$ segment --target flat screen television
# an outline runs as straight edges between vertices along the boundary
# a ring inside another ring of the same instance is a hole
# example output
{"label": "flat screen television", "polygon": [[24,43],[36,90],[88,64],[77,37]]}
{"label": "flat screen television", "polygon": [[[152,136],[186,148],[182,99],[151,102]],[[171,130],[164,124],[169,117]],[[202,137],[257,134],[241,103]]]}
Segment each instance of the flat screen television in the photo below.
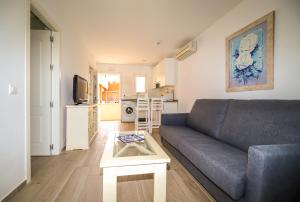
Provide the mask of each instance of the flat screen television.
{"label": "flat screen television", "polygon": [[84,103],[88,101],[88,84],[87,80],[77,75],[74,75],[73,80],[73,98],[74,102],[76,105]]}

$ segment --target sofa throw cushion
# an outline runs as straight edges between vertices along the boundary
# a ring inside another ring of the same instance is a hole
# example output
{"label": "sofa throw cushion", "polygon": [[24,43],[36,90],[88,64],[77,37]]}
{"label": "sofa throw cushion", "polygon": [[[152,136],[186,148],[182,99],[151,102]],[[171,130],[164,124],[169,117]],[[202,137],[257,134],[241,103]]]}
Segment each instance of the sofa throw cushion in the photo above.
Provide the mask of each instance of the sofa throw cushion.
{"label": "sofa throw cushion", "polygon": [[231,100],[229,104],[227,113],[223,128],[219,135],[218,139],[235,146],[245,151],[248,151],[249,146],[258,145],[279,144],[300,142],[300,101],[274,100]]}
{"label": "sofa throw cushion", "polygon": [[224,119],[227,109],[227,107],[229,100],[213,99],[200,99],[195,102],[193,107],[189,115],[188,115],[186,124],[190,127],[196,130],[205,134],[216,138],[223,124]]}

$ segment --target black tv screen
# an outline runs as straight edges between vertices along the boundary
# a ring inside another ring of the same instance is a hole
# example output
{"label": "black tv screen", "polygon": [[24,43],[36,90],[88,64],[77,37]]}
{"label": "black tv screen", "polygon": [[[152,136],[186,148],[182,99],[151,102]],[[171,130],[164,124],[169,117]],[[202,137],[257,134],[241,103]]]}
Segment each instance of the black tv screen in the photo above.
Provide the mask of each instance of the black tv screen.
{"label": "black tv screen", "polygon": [[88,98],[88,81],[83,78],[77,75],[74,75],[73,80],[73,99],[75,104],[81,104],[85,102],[87,102]]}

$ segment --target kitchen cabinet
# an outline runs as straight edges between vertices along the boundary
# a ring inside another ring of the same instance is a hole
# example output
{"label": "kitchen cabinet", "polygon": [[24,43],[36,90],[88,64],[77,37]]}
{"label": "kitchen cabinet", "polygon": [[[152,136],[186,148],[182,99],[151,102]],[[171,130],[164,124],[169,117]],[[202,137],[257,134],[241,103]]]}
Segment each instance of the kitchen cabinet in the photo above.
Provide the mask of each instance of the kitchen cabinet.
{"label": "kitchen cabinet", "polygon": [[154,89],[156,86],[155,85],[158,80],[157,76],[158,78],[158,65],[157,65],[153,67],[152,72],[152,81]]}
{"label": "kitchen cabinet", "polygon": [[152,72],[153,82],[153,87],[155,87],[155,83],[159,82],[161,87],[162,86],[176,85],[177,71],[177,62],[175,58],[165,58],[154,67]]}
{"label": "kitchen cabinet", "polygon": [[177,113],[178,113],[178,102],[176,101],[172,102],[163,102],[163,109],[162,113],[164,114]]}
{"label": "kitchen cabinet", "polygon": [[135,75],[132,73],[126,73],[128,74],[123,74],[122,77],[121,82],[121,86],[122,98],[131,97],[135,95],[136,94],[135,89]]}

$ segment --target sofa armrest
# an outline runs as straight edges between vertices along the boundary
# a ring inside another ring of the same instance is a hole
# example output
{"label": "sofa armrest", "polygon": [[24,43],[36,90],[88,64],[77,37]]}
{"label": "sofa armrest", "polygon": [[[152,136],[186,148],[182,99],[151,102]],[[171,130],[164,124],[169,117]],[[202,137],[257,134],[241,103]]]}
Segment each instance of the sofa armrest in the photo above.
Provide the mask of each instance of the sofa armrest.
{"label": "sofa armrest", "polygon": [[180,126],[184,126],[186,122],[186,120],[188,113],[177,113],[173,114],[162,114],[161,123],[163,125],[171,125]]}
{"label": "sofa armrest", "polygon": [[280,201],[295,201],[299,197],[300,183],[300,144],[280,144],[278,145],[267,145],[253,146],[249,147],[248,154],[247,183],[246,194],[245,196],[247,201],[264,202],[273,201],[271,202]]}

